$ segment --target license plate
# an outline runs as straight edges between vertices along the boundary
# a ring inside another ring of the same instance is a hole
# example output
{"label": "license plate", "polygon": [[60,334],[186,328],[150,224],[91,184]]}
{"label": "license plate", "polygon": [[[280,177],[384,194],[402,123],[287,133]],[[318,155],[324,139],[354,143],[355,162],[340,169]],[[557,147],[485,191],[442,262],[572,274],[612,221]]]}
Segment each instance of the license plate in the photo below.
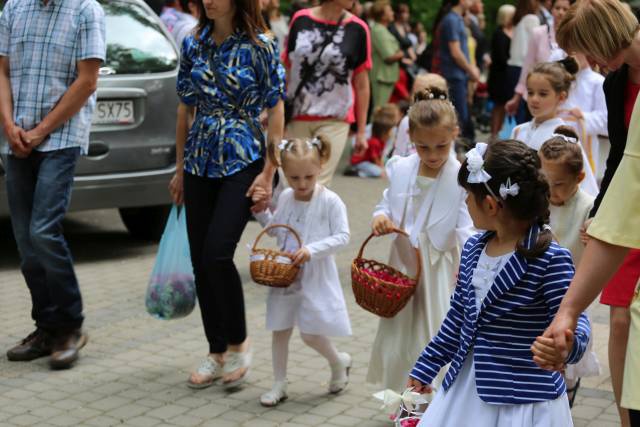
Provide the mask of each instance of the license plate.
{"label": "license plate", "polygon": [[133,101],[129,100],[116,100],[112,101],[98,101],[93,114],[92,123],[95,124],[130,124],[134,123],[134,108]]}

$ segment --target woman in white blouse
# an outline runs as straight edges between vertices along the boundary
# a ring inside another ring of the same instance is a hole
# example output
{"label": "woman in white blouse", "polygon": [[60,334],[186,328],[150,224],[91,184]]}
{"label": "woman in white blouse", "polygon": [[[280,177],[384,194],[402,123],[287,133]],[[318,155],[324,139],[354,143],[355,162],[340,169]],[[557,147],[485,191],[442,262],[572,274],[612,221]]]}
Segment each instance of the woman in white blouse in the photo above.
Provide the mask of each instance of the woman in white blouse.
{"label": "woman in white blouse", "polygon": [[[508,67],[507,71],[508,81],[507,83],[510,91],[514,90],[519,79],[521,71],[528,48],[529,42],[533,29],[541,24],[538,16],[538,12],[540,7],[538,0],[519,0],[516,6],[516,12],[513,21],[514,28],[510,48],[510,57],[507,63]],[[518,122],[526,121],[523,116]]]}

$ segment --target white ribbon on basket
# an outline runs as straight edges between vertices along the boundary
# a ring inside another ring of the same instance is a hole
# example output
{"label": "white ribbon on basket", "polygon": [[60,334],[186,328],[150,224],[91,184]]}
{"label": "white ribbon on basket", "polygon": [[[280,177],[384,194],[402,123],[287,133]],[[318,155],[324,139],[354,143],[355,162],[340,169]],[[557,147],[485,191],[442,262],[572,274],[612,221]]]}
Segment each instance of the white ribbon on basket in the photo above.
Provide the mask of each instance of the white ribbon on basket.
{"label": "white ribbon on basket", "polygon": [[426,397],[431,395],[423,395],[414,391],[410,388],[408,388],[401,394],[389,389],[375,393],[373,396],[377,399],[383,401],[382,410],[388,410],[392,413],[396,413],[403,405],[409,412],[412,412],[415,406],[428,403],[431,400]]}

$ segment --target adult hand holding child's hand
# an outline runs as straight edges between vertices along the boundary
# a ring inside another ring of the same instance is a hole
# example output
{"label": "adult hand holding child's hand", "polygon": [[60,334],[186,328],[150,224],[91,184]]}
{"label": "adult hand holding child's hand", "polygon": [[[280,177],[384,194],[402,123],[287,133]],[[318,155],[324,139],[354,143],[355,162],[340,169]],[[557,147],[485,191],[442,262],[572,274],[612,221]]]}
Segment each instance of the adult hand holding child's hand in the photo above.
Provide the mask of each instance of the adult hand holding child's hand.
{"label": "adult hand holding child's hand", "polygon": [[[545,336],[538,336],[531,347],[534,362],[542,369],[550,371],[562,371],[565,367],[565,361],[566,357],[563,356],[562,352],[556,344],[554,338]],[[570,351],[573,345],[574,339],[574,333],[570,330],[566,330],[565,335],[568,351]]]}

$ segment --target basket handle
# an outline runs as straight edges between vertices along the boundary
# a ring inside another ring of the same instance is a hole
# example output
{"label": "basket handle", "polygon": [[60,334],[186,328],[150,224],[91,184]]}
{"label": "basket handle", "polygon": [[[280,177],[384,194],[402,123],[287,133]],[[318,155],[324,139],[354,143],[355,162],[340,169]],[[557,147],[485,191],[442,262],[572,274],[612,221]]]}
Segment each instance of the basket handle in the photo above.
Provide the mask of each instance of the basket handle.
{"label": "basket handle", "polygon": [[[419,280],[421,275],[422,266],[421,265],[421,256],[422,258],[421,252],[419,248],[414,248],[416,253],[417,259],[417,268],[415,280],[417,284]],[[372,232],[368,237],[362,244],[358,253],[357,258],[362,258],[365,247],[372,238],[376,236]],[[409,236],[406,232],[398,228],[392,228],[392,232],[406,236],[408,238]]]}
{"label": "basket handle", "polygon": [[269,231],[275,228],[284,228],[293,234],[298,243],[299,247],[302,247],[302,242],[299,236],[295,229],[285,224],[274,224],[267,227],[257,236],[252,249],[254,251],[256,251],[259,240]]}

